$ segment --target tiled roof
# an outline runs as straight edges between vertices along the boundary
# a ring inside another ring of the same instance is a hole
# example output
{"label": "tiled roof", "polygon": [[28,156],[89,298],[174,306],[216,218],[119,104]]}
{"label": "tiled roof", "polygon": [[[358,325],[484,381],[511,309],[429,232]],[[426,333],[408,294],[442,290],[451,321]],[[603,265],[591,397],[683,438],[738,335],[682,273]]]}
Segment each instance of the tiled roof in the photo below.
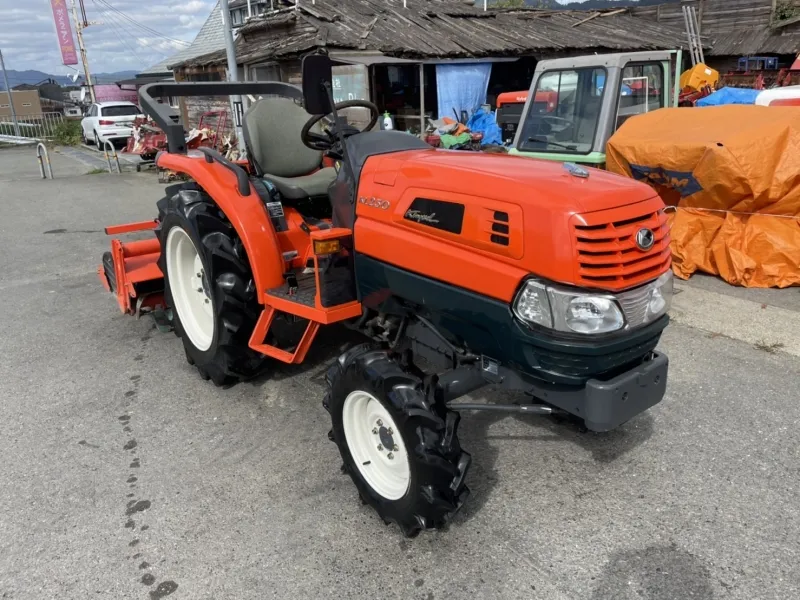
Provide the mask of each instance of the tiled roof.
{"label": "tiled roof", "polygon": [[225,45],[223,21],[219,2],[217,2],[205,23],[190,46],[171,57],[167,61],[167,66],[171,68],[172,66],[194,58],[203,55],[219,50],[224,49]]}

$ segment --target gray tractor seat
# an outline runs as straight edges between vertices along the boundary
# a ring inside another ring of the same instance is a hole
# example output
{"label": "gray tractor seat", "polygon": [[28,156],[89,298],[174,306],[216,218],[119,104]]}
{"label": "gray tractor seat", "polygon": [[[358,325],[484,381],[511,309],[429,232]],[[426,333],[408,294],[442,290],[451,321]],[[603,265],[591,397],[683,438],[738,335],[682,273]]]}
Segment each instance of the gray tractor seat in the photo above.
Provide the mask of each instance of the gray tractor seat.
{"label": "gray tractor seat", "polygon": [[244,117],[245,138],[249,148],[251,160],[258,166],[264,177],[275,185],[284,198],[291,200],[327,195],[328,188],[337,176],[334,168],[320,169],[322,162],[322,152],[313,150],[305,146],[300,137],[303,126],[311,116],[290,98],[271,96],[256,101],[248,110]]}
{"label": "gray tractor seat", "polygon": [[265,174],[263,178],[272,182],[285,199],[294,200],[326,195],[329,187],[336,177],[336,170],[331,167],[327,167],[315,172],[315,173],[298,177],[281,177],[271,174]]}

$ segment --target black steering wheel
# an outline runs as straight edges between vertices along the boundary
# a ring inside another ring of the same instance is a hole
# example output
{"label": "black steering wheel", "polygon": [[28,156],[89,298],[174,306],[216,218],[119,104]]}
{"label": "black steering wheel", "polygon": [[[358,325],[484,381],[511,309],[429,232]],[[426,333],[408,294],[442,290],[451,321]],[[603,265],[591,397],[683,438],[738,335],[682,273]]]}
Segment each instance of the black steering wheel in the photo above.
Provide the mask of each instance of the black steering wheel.
{"label": "black steering wheel", "polygon": [[[335,125],[326,128],[322,134],[310,130],[328,115],[313,115],[302,128],[301,139],[306,146],[314,150],[326,152],[332,150],[339,141]],[[364,129],[360,130],[352,126],[346,125],[341,132],[345,137],[371,130],[375,125],[379,117],[379,111],[376,105],[366,100],[350,100],[335,104],[336,112],[350,108],[367,108],[370,112],[370,121]]]}

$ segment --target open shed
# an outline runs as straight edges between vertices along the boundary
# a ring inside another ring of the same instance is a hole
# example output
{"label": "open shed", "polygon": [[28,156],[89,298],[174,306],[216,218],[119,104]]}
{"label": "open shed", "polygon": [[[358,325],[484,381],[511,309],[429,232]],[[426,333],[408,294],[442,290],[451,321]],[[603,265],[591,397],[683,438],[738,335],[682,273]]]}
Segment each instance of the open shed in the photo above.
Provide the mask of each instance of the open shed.
{"label": "open shed", "polygon": [[[358,98],[369,99],[395,116],[399,127],[417,133],[427,117],[453,116],[452,105],[470,101],[469,93],[490,103],[501,92],[528,89],[537,60],[558,56],[642,50],[675,49],[685,44],[681,29],[632,16],[626,8],[599,12],[548,10],[482,10],[464,2],[452,0],[318,0],[274,0],[275,10],[250,21],[238,30],[237,55],[241,78],[248,80],[272,80],[300,83],[300,60],[305,54],[323,49],[339,64],[334,71],[338,99]],[[224,51],[216,51],[173,64],[177,81],[222,78],[226,59]],[[460,92],[452,92],[445,81],[456,81]],[[444,103],[442,93],[450,94]]]}

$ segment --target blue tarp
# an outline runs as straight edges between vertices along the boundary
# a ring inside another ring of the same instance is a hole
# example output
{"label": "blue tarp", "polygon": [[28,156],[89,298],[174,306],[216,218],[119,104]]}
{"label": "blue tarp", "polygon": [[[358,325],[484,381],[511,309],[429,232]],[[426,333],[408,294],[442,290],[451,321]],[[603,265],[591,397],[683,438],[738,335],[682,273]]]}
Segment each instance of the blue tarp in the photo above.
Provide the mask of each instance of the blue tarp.
{"label": "blue tarp", "polygon": [[486,100],[488,84],[491,71],[491,63],[450,64],[452,65],[440,64],[436,65],[438,108],[438,118],[447,117],[460,120],[461,110],[466,111],[467,115],[472,115]]}
{"label": "blue tarp", "polygon": [[495,117],[493,113],[488,113],[482,108],[478,108],[471,117],[466,125],[469,130],[474,133],[483,133],[483,138],[480,145],[486,145],[495,144],[502,145],[502,135],[500,127],[496,122]]}
{"label": "blue tarp", "polygon": [[756,97],[760,94],[759,90],[740,88],[725,87],[704,98],[697,101],[696,105],[701,107],[712,106],[717,106],[737,104],[744,105],[751,105],[755,104]]}

